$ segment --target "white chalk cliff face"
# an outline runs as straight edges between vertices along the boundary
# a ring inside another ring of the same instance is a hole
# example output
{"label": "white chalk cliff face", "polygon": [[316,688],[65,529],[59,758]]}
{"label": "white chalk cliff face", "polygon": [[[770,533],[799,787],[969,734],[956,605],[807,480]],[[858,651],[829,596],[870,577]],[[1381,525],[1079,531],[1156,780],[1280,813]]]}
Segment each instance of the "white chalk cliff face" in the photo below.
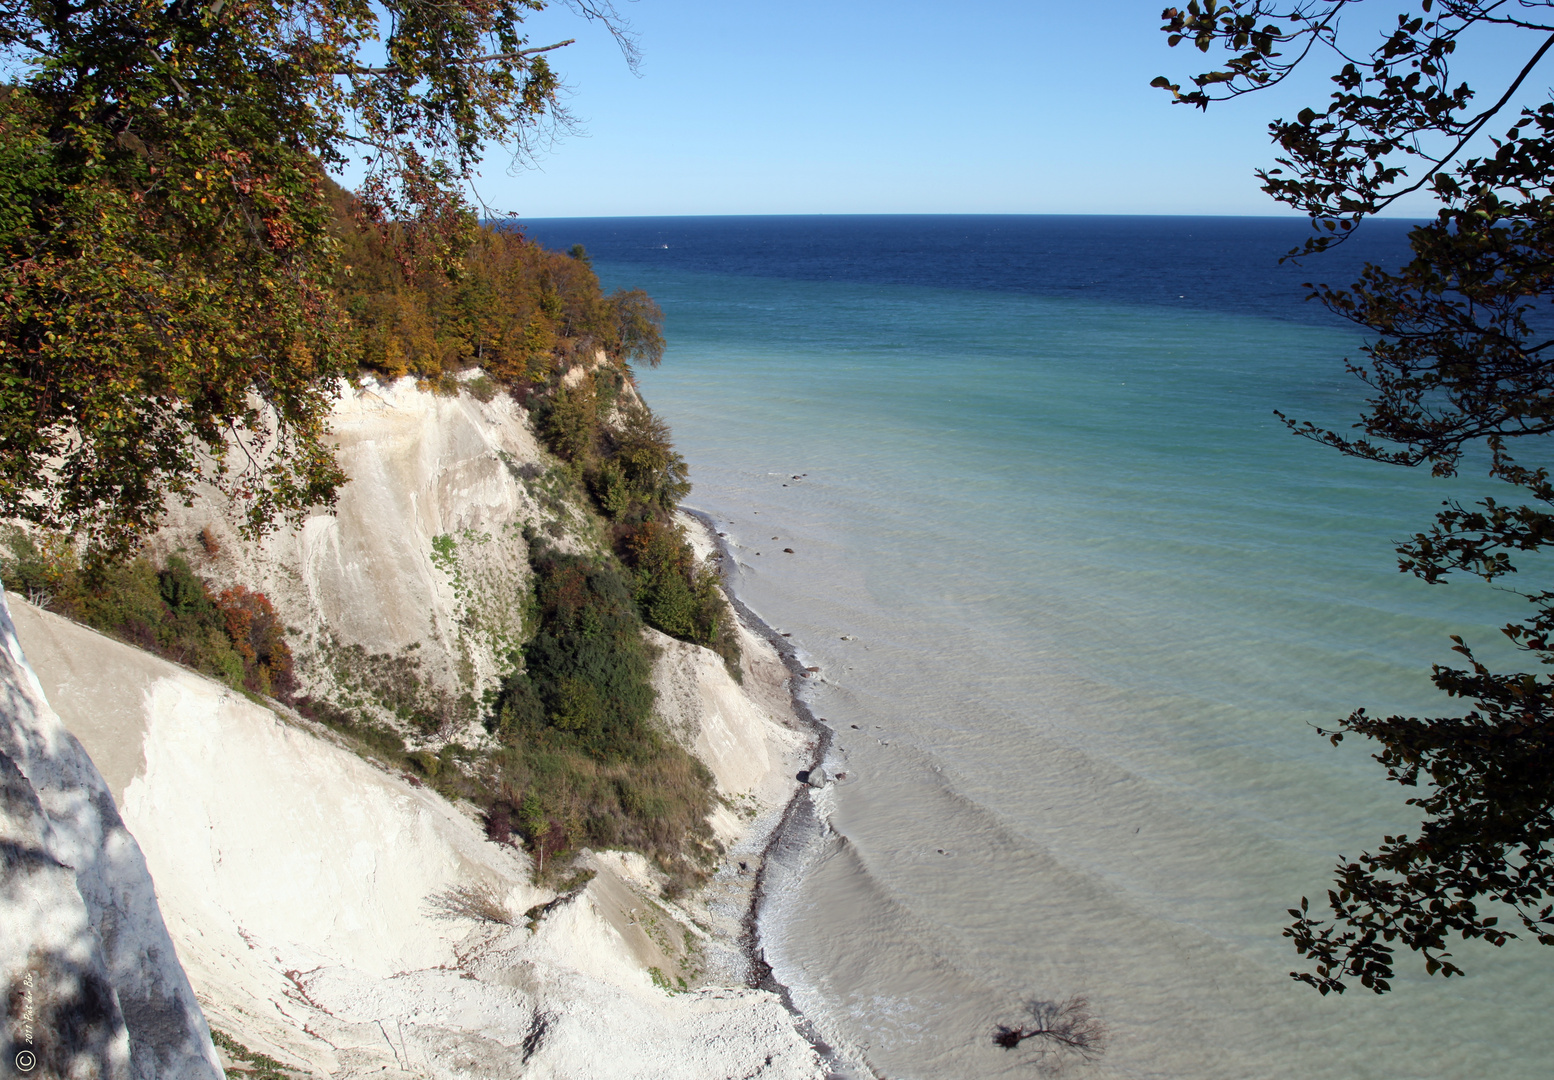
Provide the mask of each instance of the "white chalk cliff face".
{"label": "white chalk cliff face", "polygon": [[244,585],[267,594],[286,625],[306,691],[328,698],[354,686],[362,654],[409,659],[432,692],[470,696],[462,717],[465,737],[475,741],[472,706],[508,666],[505,655],[518,643],[529,567],[523,525],[556,521],[564,546],[583,546],[589,528],[582,514],[556,497],[555,460],[546,458],[529,427],[525,411],[503,394],[484,404],[469,394],[447,397],[420,391],[409,377],[387,385],[368,378],[357,388],[344,387],[331,418],[339,462],[348,477],[333,512],[318,509],[297,528],[280,529],[257,544],[240,539],[231,505],[220,495],[205,491],[190,507],[173,506],[151,547],[156,553],[182,552],[198,573],[218,583]]}
{"label": "white chalk cliff face", "polygon": [[51,708],[22,651],[8,611],[0,597],[0,949],[0,976],[10,1004],[3,1039],[4,1067],[21,1075],[122,1080],[215,1080],[222,1074],[206,1023],[169,937],[142,851],[121,818],[106,783],[82,747]]}
{"label": "white chalk cliff face", "polygon": [[[212,1027],[300,1072],[331,1077],[814,1077],[824,1072],[777,997],[759,990],[705,986],[670,995],[661,985],[692,952],[710,959],[714,976],[739,967],[729,955],[751,876],[737,867],[760,850],[750,824],[771,821],[791,790],[805,740],[785,715],[782,666],[765,642],[746,634],[746,688],[737,686],[710,651],[665,638],[654,680],[666,728],[707,762],[728,802],[712,820],[731,853],[704,899],[676,906],[660,899],[641,857],[599,852],[588,860],[596,875],[581,891],[561,896],[532,885],[527,854],[489,841],[473,816],[410,780],[363,760],[318,725],[262,707],[214,682],[12,598],[19,634],[52,702],[102,770],[98,801],[117,807],[145,856],[171,939]],[[499,678],[518,635],[528,563],[522,525],[543,526],[574,550],[596,543],[583,516],[559,497],[521,410],[509,402],[431,396],[408,382],[347,392],[334,418],[348,483],[337,508],[257,544],[243,544],[217,502],[179,509],[158,543],[186,549],[197,573],[265,590],[290,628],[309,690],[340,690],[340,656],[413,655],[429,687],[476,698]],[[485,732],[466,715],[437,735],[478,744]],[[135,1063],[136,1027],[126,1007],[130,1065]],[[105,1061],[125,1041],[103,1035]]]}

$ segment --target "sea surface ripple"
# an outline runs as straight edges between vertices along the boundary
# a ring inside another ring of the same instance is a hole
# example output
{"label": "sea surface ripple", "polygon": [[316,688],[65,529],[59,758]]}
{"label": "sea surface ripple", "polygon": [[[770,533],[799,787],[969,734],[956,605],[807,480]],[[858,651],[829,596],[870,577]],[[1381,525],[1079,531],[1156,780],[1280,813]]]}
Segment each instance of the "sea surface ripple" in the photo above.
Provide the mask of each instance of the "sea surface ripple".
{"label": "sea surface ripple", "polygon": [[669,348],[662,369],[639,372],[645,396],[670,423],[697,485],[688,503],[712,516],[738,552],[737,593],[821,669],[807,699],[837,732],[834,766],[849,778],[819,795],[821,829],[776,871],[761,937],[779,980],[860,1075],[954,1079],[1031,1075],[1038,1059],[992,1045],[994,1024],[1019,1022],[1023,1002],[1085,995],[1111,1032],[1105,1055],[1078,1074],[1142,1079],[1545,1077],[1554,1054],[1554,981],[1538,945],[1457,948],[1467,979],[1430,978],[1407,956],[1392,994],[1322,998],[1288,978],[1298,959],[1279,933],[1302,895],[1321,901],[1334,863],[1417,821],[1356,740],[1333,749],[1314,729],[1354,709],[1450,711],[1426,678],[1459,632],[1503,663],[1495,627],[1518,614],[1516,599],[1465,582],[1431,588],[1396,571],[1395,542],[1421,528],[1443,499],[1490,491],[1474,476],[1451,482],[1347,459],[1290,435],[1272,412],[1347,427],[1364,399],[1341,361],[1360,357],[1360,334],[1304,300],[1303,280],[1348,281],[1362,259],[1396,259],[1404,225],[1380,221],[1334,257],[1296,267],[1277,260],[1303,237],[1304,223],[1271,218],[841,218],[538,220],[525,227],[552,247],[584,243],[609,287],[643,287],[664,307]]}

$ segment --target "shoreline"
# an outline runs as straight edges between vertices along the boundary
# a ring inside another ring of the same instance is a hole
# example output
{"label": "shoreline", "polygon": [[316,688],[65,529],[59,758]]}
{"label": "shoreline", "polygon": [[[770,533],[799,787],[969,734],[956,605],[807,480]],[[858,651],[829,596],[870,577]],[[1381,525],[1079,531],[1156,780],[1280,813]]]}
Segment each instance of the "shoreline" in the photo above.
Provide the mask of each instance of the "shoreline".
{"label": "shoreline", "polygon": [[[528,855],[492,845],[459,806],[331,741],[312,724],[249,701],[200,675],[22,602],[32,645],[67,714],[90,715],[80,691],[90,683],[75,662],[90,653],[90,672],[113,671],[112,685],[126,688],[110,710],[113,726],[85,725],[84,733],[107,769],[106,794],[127,809],[125,826],[139,840],[160,889],[157,901],[173,935],[169,945],[210,1023],[247,1050],[280,1058],[287,1069],[345,1080],[384,1073],[392,1080],[456,1075],[432,1061],[439,1039],[464,1030],[445,1013],[447,999],[480,1012],[480,1045],[469,1050],[494,1075],[527,1063],[562,1016],[587,1015],[586,1026],[618,1040],[645,1027],[660,1033],[636,1050],[664,1076],[746,1076],[750,1062],[717,1060],[709,1071],[676,1072],[657,1053],[716,1055],[721,1044],[752,1044],[772,1058],[804,1047],[804,1065],[787,1056],[776,1074],[842,1080],[827,1046],[763,963],[743,950],[749,909],[729,915],[723,940],[746,961],[748,978],[699,988],[682,998],[648,977],[618,916],[642,906],[631,859],[605,858],[592,882],[537,926],[495,920],[451,929],[426,921],[425,903],[460,880],[496,881],[509,913],[557,900],[554,890],[533,885]],[[373,845],[388,876],[312,881],[306,871],[316,861],[253,807],[277,804],[313,823],[311,836],[337,836],[319,821],[351,822],[334,803],[319,806],[302,791],[366,796],[377,812],[356,823],[346,841]],[[242,860],[215,861],[226,870],[213,874],[200,850],[209,830],[216,846],[263,843],[293,871],[278,875],[264,913],[232,903],[230,893],[252,896]],[[330,903],[357,911],[386,891],[407,904],[375,905],[373,933],[338,940],[312,918],[317,886],[333,890]],[[564,1075],[614,1075],[563,1038],[555,1041]],[[764,854],[799,799],[790,797],[763,816],[778,823],[751,840]],[[390,1017],[406,1021],[398,1047],[386,1037],[392,1063],[370,1028]],[[193,743],[224,748],[217,764],[175,750]],[[746,992],[739,984],[770,990],[770,998],[731,1008]],[[712,1048],[674,1030],[685,1023],[713,1034]],[[376,822],[398,822],[392,860]],[[294,951],[299,940],[316,967],[298,967]],[[165,812],[174,793],[182,793],[176,823]],[[272,763],[257,773],[233,761]],[[665,900],[671,932],[682,921]],[[386,966],[398,972],[385,983],[375,969]],[[205,783],[191,791],[195,765]],[[102,751],[127,742],[123,756]],[[276,782],[291,786],[275,797]]]}
{"label": "shoreline", "polygon": [[[830,742],[794,694],[794,650],[747,609],[735,626],[748,654],[742,691],[713,652],[658,634],[652,677],[668,730],[700,756],[723,792],[707,824],[730,845],[707,890],[669,899],[645,857],[598,850],[588,860],[594,876],[556,905],[556,890],[535,884],[530,851],[493,843],[470,806],[432,790],[407,769],[385,768],[303,722],[174,663],[19,601],[33,618],[22,639],[54,706],[104,770],[110,795],[143,852],[178,962],[205,1013],[226,1038],[302,1073],[345,1080],[444,1080],[461,1075],[653,1076],[657,1080],[770,1076],[784,1080],[844,1080],[829,1047],[772,977],[759,948],[757,875],[806,808],[794,776]],[[402,380],[373,400],[354,394],[337,409],[337,433],[353,479],[339,512],[314,527],[243,545],[219,504],[204,502],[176,511],[156,541],[170,552],[211,531],[220,544],[193,544],[194,567],[217,586],[246,582],[263,589],[304,646],[327,627],[369,652],[398,650],[389,630],[413,637],[425,677],[461,674],[453,655],[468,644],[478,673],[490,671],[494,644],[468,627],[517,625],[506,599],[525,553],[507,526],[532,519],[574,524],[578,515],[545,506],[542,490],[513,463],[546,463],[521,412],[504,399],[440,398]],[[433,556],[453,536],[463,581]],[[704,556],[701,523],[679,519]]]}
{"label": "shoreline", "polygon": [[[787,801],[779,818],[763,842],[750,900],[741,920],[741,932],[737,945],[749,966],[748,987],[774,993],[795,1021],[795,1027],[826,1064],[829,1078],[845,1077],[836,1050],[826,1041],[810,1019],[795,1004],[788,986],[777,979],[760,943],[760,914],[767,898],[767,873],[772,856],[787,843],[803,844],[802,825],[815,823],[812,798],[813,788],[804,782]],[[759,617],[735,592],[730,568],[738,563],[732,548],[718,532],[714,518],[704,512],[683,505],[678,509],[702,528],[710,545],[719,555],[719,570],[731,608],[747,628],[771,644],[789,673],[788,688],[789,706],[795,716],[816,737],[806,770],[815,770],[824,762],[834,741],[834,731],[815,714],[799,692],[807,672],[794,644]]]}

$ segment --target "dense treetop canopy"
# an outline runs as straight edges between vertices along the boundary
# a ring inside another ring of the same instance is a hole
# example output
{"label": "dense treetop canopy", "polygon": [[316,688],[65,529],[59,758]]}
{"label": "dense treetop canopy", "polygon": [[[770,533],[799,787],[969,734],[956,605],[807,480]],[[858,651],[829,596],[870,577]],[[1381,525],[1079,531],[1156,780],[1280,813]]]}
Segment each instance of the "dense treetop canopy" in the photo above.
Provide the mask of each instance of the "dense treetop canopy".
{"label": "dense treetop canopy", "polygon": [[[321,439],[333,377],[354,367],[338,286],[346,272],[327,172],[355,161],[365,176],[353,214],[380,227],[406,270],[431,265],[453,270],[476,230],[464,188],[489,143],[522,150],[541,125],[564,118],[548,54],[563,43],[530,44],[522,19],[544,0],[464,0],[460,3],[281,0],[89,0],[61,3],[0,1],[0,57],[7,80],[0,99],[0,515],[89,535],[99,547],[122,547],[151,525],[167,497],[186,494],[197,479],[212,480],[246,502],[253,529],[330,498],[341,477]],[[609,5],[573,0],[582,15],[610,20]]]}
{"label": "dense treetop canopy", "polygon": [[[1554,5],[1544,0],[1424,0],[1401,9],[1385,32],[1367,42],[1341,25],[1359,1],[1195,3],[1163,12],[1169,42],[1229,52],[1221,67],[1192,77],[1190,91],[1164,77],[1154,80],[1181,102],[1201,107],[1277,84],[1299,66],[1329,59],[1336,67],[1328,102],[1269,125],[1281,156],[1260,176],[1269,195],[1309,215],[1316,231],[1299,254],[1318,254],[1409,192],[1427,191],[1437,202],[1436,216],[1410,233],[1411,259],[1401,268],[1368,267],[1350,288],[1313,288],[1312,296],[1371,333],[1364,360],[1345,364],[1371,391],[1355,435],[1288,421],[1297,432],[1352,456],[1452,475],[1466,462],[1485,462],[1489,478],[1511,485],[1512,501],[1447,502],[1431,527],[1399,546],[1400,568],[1436,585],[1461,572],[1501,584],[1554,541],[1554,494],[1546,436],[1554,432],[1554,318],[1554,101],[1524,105],[1554,44]],[[1419,793],[1409,801],[1424,819],[1416,835],[1386,836],[1374,852],[1340,863],[1328,900],[1331,922],[1314,917],[1304,899],[1286,933],[1315,969],[1292,974],[1323,992],[1342,991],[1348,977],[1379,993],[1389,989],[1398,944],[1421,953],[1430,973],[1461,974],[1447,947],[1453,937],[1501,945],[1521,933],[1554,946],[1554,679],[1545,673],[1492,673],[1461,638],[1454,639],[1467,668],[1436,667],[1435,685],[1468,705],[1465,715],[1378,718],[1358,710],[1329,733],[1335,743],[1351,732],[1374,740],[1389,778]],[[1503,631],[1539,669],[1554,663],[1554,592],[1522,590],[1533,614]],[[1475,88],[1452,76],[1452,61],[1476,46],[1497,60],[1495,84]]]}

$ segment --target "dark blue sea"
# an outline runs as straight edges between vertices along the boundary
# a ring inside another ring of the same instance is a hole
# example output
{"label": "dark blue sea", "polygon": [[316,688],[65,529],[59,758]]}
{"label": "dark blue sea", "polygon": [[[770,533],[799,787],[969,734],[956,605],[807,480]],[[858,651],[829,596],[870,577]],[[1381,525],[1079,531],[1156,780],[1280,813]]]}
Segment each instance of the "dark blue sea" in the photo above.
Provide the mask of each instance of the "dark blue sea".
{"label": "dark blue sea", "polygon": [[1360,743],[1331,747],[1314,729],[1354,709],[1451,712],[1427,678],[1459,632],[1501,663],[1496,627],[1519,614],[1516,598],[1464,582],[1432,588],[1397,572],[1394,543],[1426,525],[1442,499],[1493,492],[1476,475],[1443,482],[1414,471],[1353,461],[1289,434],[1272,412],[1346,428],[1365,398],[1342,362],[1362,359],[1363,334],[1306,299],[1305,282],[1348,283],[1365,260],[1394,265],[1406,255],[1406,222],[1376,221],[1331,254],[1280,264],[1308,233],[1300,219],[944,216],[527,220],[527,234],[555,248],[584,244],[608,288],[645,288],[663,307],[668,348],[662,367],[638,372],[645,397],[672,425],[696,486],[689,503],[713,516],[739,553],[735,590],[821,669],[808,698],[837,731],[834,767],[850,778],[816,797],[821,827],[771,874],[777,885],[761,916],[762,942],[779,978],[855,1075],[957,1079],[1031,1075],[1041,1061],[993,1046],[993,1025],[1020,1022],[1024,1002],[1085,996],[1111,1033],[1105,1054],[1074,1074],[1102,1077],[1250,1078],[1545,1077],[1554,1052],[1552,955],[1536,944],[1453,949],[1469,977],[1445,982],[1407,956],[1392,994],[1322,998],[1288,978],[1300,961],[1279,934],[1301,895],[1321,902],[1335,862],[1417,822]]}

